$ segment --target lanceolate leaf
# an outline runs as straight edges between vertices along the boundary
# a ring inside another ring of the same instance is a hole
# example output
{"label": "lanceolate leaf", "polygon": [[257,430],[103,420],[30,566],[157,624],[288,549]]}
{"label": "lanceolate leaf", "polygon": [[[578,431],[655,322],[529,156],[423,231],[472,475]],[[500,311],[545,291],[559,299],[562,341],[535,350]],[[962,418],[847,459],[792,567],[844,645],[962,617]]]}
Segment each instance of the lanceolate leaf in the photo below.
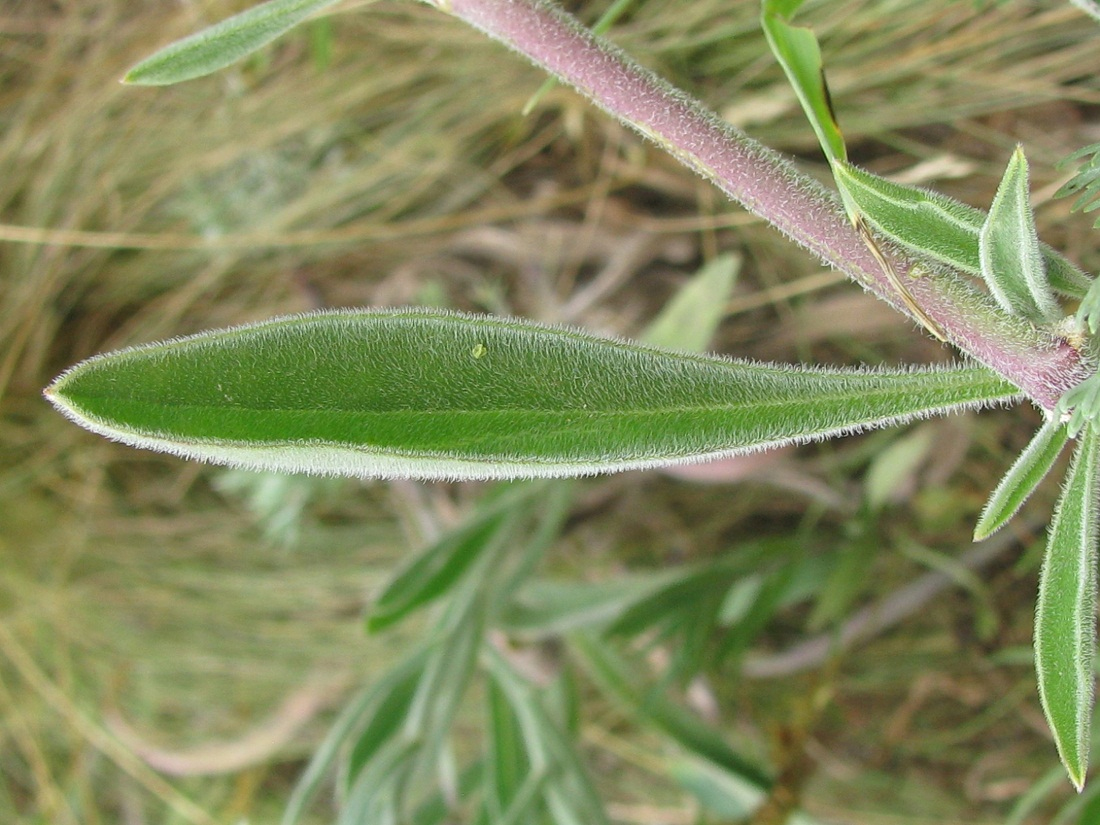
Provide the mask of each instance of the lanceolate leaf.
{"label": "lanceolate leaf", "polygon": [[1006,311],[1025,317],[1037,323],[1052,322],[1060,315],[1058,305],[1047,281],[1029,196],[1027,160],[1018,146],[1010,160],[979,236],[979,246],[981,273],[994,297]]}
{"label": "lanceolate leaf", "polygon": [[[986,221],[985,213],[934,191],[895,183],[843,162],[834,165],[834,176],[844,198],[854,204],[876,230],[911,250],[972,274],[981,276],[980,233]],[[1091,284],[1090,279],[1075,266],[1047,245],[1039,245],[1049,284],[1056,291],[1075,298],[1083,298]]]}
{"label": "lanceolate leaf", "polygon": [[259,469],[368,477],[492,478],[564,476],[639,468],[725,455],[852,432],[872,426],[1015,398],[1019,390],[985,368],[968,366],[895,370],[832,370],[763,364],[672,352],[523,321],[470,316],[425,309],[318,312],[143,346],[93,358],[64,373],[45,393],[62,412],[92,431],[129,444],[212,462]]}
{"label": "lanceolate leaf", "polygon": [[334,4],[337,0],[270,0],[231,17],[196,34],[169,45],[134,66],[124,77],[124,82],[139,85],[168,85],[210,74],[229,65],[261,48],[321,9]]}
{"label": "lanceolate leaf", "polygon": [[983,540],[998,530],[1011,519],[1050,470],[1061,453],[1069,437],[1066,425],[1052,418],[1041,427],[998,485],[985,506],[974,533],[975,541]]}
{"label": "lanceolate leaf", "polygon": [[846,157],[845,143],[836,120],[825,79],[820,49],[816,37],[810,29],[791,25],[790,21],[804,0],[764,0],[762,12],[762,26],[772,51],[788,77],[830,163],[842,162]]}
{"label": "lanceolate leaf", "polygon": [[1041,571],[1035,630],[1035,654],[1041,702],[1062,760],[1074,785],[1079,789],[1083,786],[1089,754],[1094,675],[1092,665],[1096,631],[1095,607],[1096,591],[1097,506],[1100,495],[1100,440],[1094,427],[1088,427],[1077,449],[1051,528],[1049,541]]}

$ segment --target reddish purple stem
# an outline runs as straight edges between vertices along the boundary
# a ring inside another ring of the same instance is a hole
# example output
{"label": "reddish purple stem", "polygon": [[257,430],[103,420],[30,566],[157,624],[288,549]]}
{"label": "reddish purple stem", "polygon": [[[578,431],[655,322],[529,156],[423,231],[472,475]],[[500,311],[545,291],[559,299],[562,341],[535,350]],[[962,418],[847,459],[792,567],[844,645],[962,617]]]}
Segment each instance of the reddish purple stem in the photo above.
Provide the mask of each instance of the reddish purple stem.
{"label": "reddish purple stem", "polygon": [[[611,46],[599,40],[559,8],[541,0],[433,0],[435,4],[505,44],[580,91],[602,109],[656,142],[720,188],[730,197],[904,313],[912,316],[851,224],[835,196],[775,152],[752,139]],[[1002,311],[989,296],[955,273],[934,272],[907,279],[910,262],[894,256],[891,261],[920,308],[939,325],[951,343],[1004,376],[1040,406],[1052,410],[1063,393],[1085,379],[1091,372],[1077,348],[1064,338],[1036,328]]]}

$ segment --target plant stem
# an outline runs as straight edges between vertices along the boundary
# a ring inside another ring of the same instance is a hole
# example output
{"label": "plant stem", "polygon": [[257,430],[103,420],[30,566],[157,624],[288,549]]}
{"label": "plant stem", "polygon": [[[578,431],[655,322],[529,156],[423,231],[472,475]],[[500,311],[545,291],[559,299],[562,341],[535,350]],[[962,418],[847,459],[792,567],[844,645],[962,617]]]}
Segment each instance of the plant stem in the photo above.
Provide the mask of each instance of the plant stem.
{"label": "plant stem", "polygon": [[[850,223],[834,194],[792,166],[787,160],[720,119],[695,100],[637,64],[618,49],[596,38],[573,18],[545,0],[426,0],[514,49],[561,80],[573,86],[603,110],[648,137],[714,184],[735,200],[905,314],[914,317],[875,258]],[[1005,376],[1041,407],[1052,411],[1062,394],[1093,373],[1078,347],[1065,338],[1001,311],[991,297],[954,272],[920,270],[911,274],[912,263],[892,253],[886,256],[921,311],[934,321],[953,345]]]}

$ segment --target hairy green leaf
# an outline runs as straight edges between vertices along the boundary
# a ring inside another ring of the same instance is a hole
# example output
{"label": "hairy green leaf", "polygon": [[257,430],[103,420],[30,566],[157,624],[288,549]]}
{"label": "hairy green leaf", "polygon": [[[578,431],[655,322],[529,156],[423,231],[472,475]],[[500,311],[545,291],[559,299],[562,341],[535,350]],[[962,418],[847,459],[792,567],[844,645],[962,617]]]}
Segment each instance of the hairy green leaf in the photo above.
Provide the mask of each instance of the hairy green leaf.
{"label": "hairy green leaf", "polygon": [[1063,395],[1056,407],[1055,414],[1066,419],[1068,435],[1072,439],[1085,427],[1096,422],[1100,414],[1100,374],[1094,374],[1069,390]]}
{"label": "hairy green leaf", "polygon": [[762,8],[762,26],[772,52],[784,70],[818,138],[820,144],[831,164],[846,159],[846,146],[835,117],[825,78],[821,53],[816,37],[810,29],[791,25],[790,21],[804,0],[764,0]]}
{"label": "hairy green leaf", "polygon": [[1040,576],[1035,629],[1035,656],[1041,702],[1062,760],[1074,785],[1079,789],[1083,787],[1089,755],[1094,676],[1092,664],[1096,637],[1096,616],[1097,511],[1100,495],[1100,439],[1095,428],[1088,427],[1076,451],[1052,524]]}
{"label": "hairy green leaf", "polygon": [[1021,148],[1017,147],[1010,160],[979,235],[979,250],[981,274],[994,297],[1006,311],[1027,318],[1036,323],[1050,323],[1059,317],[1059,307],[1047,280],[1029,194],[1027,161]]}
{"label": "hairy green leaf", "polygon": [[327,312],[291,317],[124,350],[86,360],[59,377],[45,394],[65,414],[88,429],[125,443],[211,462],[258,469],[367,477],[472,478],[550,477],[639,468],[722,456],[858,431],[868,427],[1012,399],[1019,390],[986,368],[974,366],[893,370],[832,369],[771,365],[671,352],[524,321],[462,315],[426,309]]}
{"label": "hairy green leaf", "polygon": [[1052,417],[1038,430],[1032,440],[1010,468],[991,495],[974,530],[974,541],[984,540],[998,530],[1011,519],[1039,484],[1047,475],[1069,439],[1067,427]]}
{"label": "hairy green leaf", "polygon": [[269,0],[161,49],[129,70],[123,79],[125,83],[140,85],[168,85],[208,75],[237,61],[261,48],[321,9],[335,4],[338,0]]}
{"label": "hairy green leaf", "polygon": [[[977,276],[981,275],[980,235],[986,220],[986,213],[934,191],[895,183],[844,162],[833,165],[834,176],[845,200],[855,205],[877,231],[915,252]],[[1084,298],[1092,280],[1048,245],[1039,244],[1049,284],[1057,292],[1076,298]]]}

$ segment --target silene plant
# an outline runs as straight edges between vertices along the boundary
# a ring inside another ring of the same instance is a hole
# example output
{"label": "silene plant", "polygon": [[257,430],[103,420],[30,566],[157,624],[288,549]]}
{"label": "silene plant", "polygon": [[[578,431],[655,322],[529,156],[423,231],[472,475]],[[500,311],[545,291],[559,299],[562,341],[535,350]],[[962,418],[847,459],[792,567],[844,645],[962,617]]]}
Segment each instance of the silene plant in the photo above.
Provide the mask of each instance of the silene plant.
{"label": "silene plant", "polygon": [[[411,307],[315,312],[149,344],[93,357],[67,370],[44,392],[61,412],[88,430],[127,444],[233,467],[354,477],[465,480],[561,478],[702,461],[833,437],[954,411],[1029,402],[1043,412],[1045,422],[993,492],[975,528],[975,539],[988,537],[1008,522],[1069,445],[1073,454],[1052,519],[1040,577],[1033,642],[1039,697],[1065,770],[1078,790],[1086,781],[1093,699],[1098,511],[1100,504],[1100,384],[1096,335],[1100,322],[1100,287],[1036,235],[1023,147],[1013,153],[987,212],[935,193],[889,181],[850,164],[830,102],[815,35],[791,21],[802,0],[764,0],[761,19],[766,39],[793,86],[832,169],[833,192],[588,31],[549,0],[428,0],[433,5],[510,47],[667,151],[752,212],[961,353],[955,365],[867,369],[761,363],[671,350],[528,321]],[[286,823],[301,816],[338,751],[350,744],[341,815],[346,822],[443,822],[455,798],[477,798],[474,822],[607,822],[607,815],[570,740],[570,729],[552,692],[528,682],[496,647],[483,644],[486,628],[523,619],[499,594],[518,592],[565,514],[569,486],[534,483],[501,487],[472,520],[402,569],[372,607],[368,626],[380,630],[447,592],[449,599],[430,640],[347,707],[293,796]],[[270,0],[156,53],[128,72],[129,84],[171,84],[210,73],[256,50],[336,0]],[[774,778],[730,749],[715,732],[652,700],[643,712],[685,747],[736,776],[759,800]],[[487,676],[493,754],[459,770],[446,739],[465,685],[476,668]],[[612,622],[642,624],[656,599],[703,592],[689,574],[677,574],[618,597]],[[1100,206],[1100,144],[1070,157],[1081,169],[1063,189],[1085,209]],[[632,686],[597,634],[580,635],[576,643],[611,688],[628,697]],[[589,603],[559,604],[544,627],[579,628]],[[1094,2],[1074,0],[1084,11],[1100,19]],[[725,587],[746,571],[729,567]]]}

